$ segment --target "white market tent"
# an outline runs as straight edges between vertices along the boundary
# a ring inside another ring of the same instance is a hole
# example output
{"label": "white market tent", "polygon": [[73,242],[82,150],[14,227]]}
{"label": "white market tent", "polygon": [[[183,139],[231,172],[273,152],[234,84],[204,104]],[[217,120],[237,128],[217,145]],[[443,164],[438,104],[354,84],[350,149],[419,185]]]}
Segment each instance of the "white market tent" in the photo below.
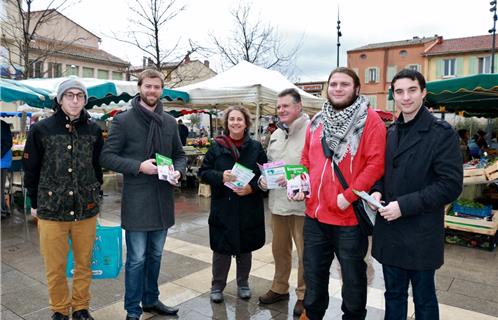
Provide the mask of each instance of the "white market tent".
{"label": "white market tent", "polygon": [[252,64],[246,61],[242,61],[230,69],[207,80],[175,89],[187,92],[190,97],[188,105],[194,107],[215,107],[219,109],[223,109],[231,105],[243,105],[247,107],[256,114],[256,128],[258,127],[259,117],[264,114],[275,114],[275,110],[278,93],[287,88],[296,88],[301,95],[303,106],[306,112],[315,113],[321,109],[324,99],[316,97],[304,91],[296,86],[280,73],[280,72],[266,69]]}

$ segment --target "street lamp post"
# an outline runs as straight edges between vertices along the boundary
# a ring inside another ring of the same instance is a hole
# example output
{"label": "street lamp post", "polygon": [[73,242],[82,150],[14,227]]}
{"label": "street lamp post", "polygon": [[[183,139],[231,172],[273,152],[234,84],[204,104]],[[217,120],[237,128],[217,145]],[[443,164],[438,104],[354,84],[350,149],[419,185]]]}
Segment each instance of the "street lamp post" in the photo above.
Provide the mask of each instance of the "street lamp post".
{"label": "street lamp post", "polygon": [[491,64],[491,68],[490,73],[494,73],[495,53],[496,49],[495,38],[496,31],[497,11],[497,2],[496,0],[492,0],[491,2],[490,0],[491,9],[490,7],[490,12],[493,12],[493,28],[487,31],[492,34],[492,45]]}
{"label": "street lamp post", "polygon": [[[340,30],[340,24],[341,22],[339,18],[339,7],[338,9],[337,26],[337,67],[339,67],[339,54],[340,42],[340,38],[342,35],[341,31]],[[495,1],[496,3],[496,0]]]}

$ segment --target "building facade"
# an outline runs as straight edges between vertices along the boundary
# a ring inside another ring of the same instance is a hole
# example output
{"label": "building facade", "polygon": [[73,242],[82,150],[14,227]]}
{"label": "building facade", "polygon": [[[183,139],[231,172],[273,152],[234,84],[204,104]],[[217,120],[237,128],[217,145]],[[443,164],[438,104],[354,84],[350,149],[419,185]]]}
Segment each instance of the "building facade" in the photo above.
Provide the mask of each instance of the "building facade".
{"label": "building facade", "polygon": [[[162,63],[160,72],[164,74],[165,78],[165,85],[170,88],[175,88],[184,86],[206,80],[218,74],[210,68],[209,60],[204,60],[204,62],[197,60],[192,60],[187,56],[183,61]],[[147,68],[154,67],[151,60],[144,58],[142,66],[135,66],[130,68],[129,80],[136,80],[140,72]]]}
{"label": "building facade", "polygon": [[297,86],[304,91],[313,95],[317,97],[326,98],[327,98],[327,81],[314,81],[312,82],[305,82],[295,83],[296,87]]}
{"label": "building facade", "polygon": [[[492,35],[477,36],[442,40],[425,52],[428,68],[426,74],[427,81],[439,80],[476,74],[491,73]],[[498,72],[498,54],[495,54],[494,74]]]}
{"label": "building facade", "polygon": [[129,63],[99,48],[101,39],[97,36],[60,13],[53,9],[31,12],[30,16],[28,34],[33,35],[29,45],[29,51],[23,50],[24,44],[22,37],[22,26],[26,25],[27,13],[20,13],[13,0],[5,0],[2,15],[2,47],[1,76],[5,78],[22,78],[23,74],[28,78],[52,78],[73,75],[104,79],[124,80]]}
{"label": "building facade", "polygon": [[354,70],[359,76],[361,83],[361,93],[369,98],[372,107],[383,110],[390,111],[394,111],[394,106],[392,101],[388,100],[388,96],[391,80],[398,71],[405,68],[409,68],[417,70],[425,74],[428,68],[424,54],[443,39],[437,35],[433,37],[424,38],[414,37],[413,39],[407,40],[371,44],[347,51],[348,61],[348,67]]}

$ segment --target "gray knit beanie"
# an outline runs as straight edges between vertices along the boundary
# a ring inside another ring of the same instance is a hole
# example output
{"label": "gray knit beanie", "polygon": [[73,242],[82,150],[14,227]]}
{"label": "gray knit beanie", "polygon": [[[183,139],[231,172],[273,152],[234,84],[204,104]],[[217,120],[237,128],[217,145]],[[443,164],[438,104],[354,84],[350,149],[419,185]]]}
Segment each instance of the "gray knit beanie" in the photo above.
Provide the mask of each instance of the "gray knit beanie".
{"label": "gray knit beanie", "polygon": [[85,85],[81,82],[79,78],[75,77],[72,77],[66,80],[65,80],[58,85],[56,98],[58,103],[60,104],[62,100],[62,97],[65,92],[66,91],[70,89],[78,89],[82,91],[85,95],[85,105],[87,104],[88,100],[88,93]]}

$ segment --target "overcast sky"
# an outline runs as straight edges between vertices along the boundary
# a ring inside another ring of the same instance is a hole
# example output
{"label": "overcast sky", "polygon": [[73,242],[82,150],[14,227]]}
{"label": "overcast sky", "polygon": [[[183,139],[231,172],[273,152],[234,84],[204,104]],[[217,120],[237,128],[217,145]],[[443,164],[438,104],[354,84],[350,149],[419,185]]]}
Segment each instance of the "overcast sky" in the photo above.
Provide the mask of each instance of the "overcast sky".
{"label": "overcast sky", "polygon": [[[302,44],[295,63],[294,80],[306,81],[325,80],[330,70],[336,66],[336,30],[337,10],[339,6],[342,33],[341,44],[340,65],[346,65],[346,51],[371,43],[411,39],[413,36],[426,37],[436,34],[441,35],[446,39],[487,34],[492,25],[492,15],[489,11],[489,0],[418,0],[414,1],[392,0],[363,1],[357,0],[253,0],[248,2],[252,4],[253,14],[259,14],[261,19],[277,28],[282,38],[290,47],[302,38]],[[126,3],[133,5],[134,1],[122,0],[81,0],[78,4],[65,9],[62,13],[92,32],[102,38],[101,48],[135,65],[140,65],[142,53],[133,47],[116,41],[109,37],[114,32],[128,31],[130,12]],[[239,1],[231,0],[183,0],[188,8],[165,26],[167,30],[163,40],[165,44],[175,44],[178,40],[182,46],[189,38],[207,47],[211,45],[208,35],[209,31],[220,36],[232,30],[230,10],[236,7]],[[216,72],[222,71],[217,56],[209,55],[195,58],[210,60]],[[35,0],[35,9],[44,9],[49,0]]]}

